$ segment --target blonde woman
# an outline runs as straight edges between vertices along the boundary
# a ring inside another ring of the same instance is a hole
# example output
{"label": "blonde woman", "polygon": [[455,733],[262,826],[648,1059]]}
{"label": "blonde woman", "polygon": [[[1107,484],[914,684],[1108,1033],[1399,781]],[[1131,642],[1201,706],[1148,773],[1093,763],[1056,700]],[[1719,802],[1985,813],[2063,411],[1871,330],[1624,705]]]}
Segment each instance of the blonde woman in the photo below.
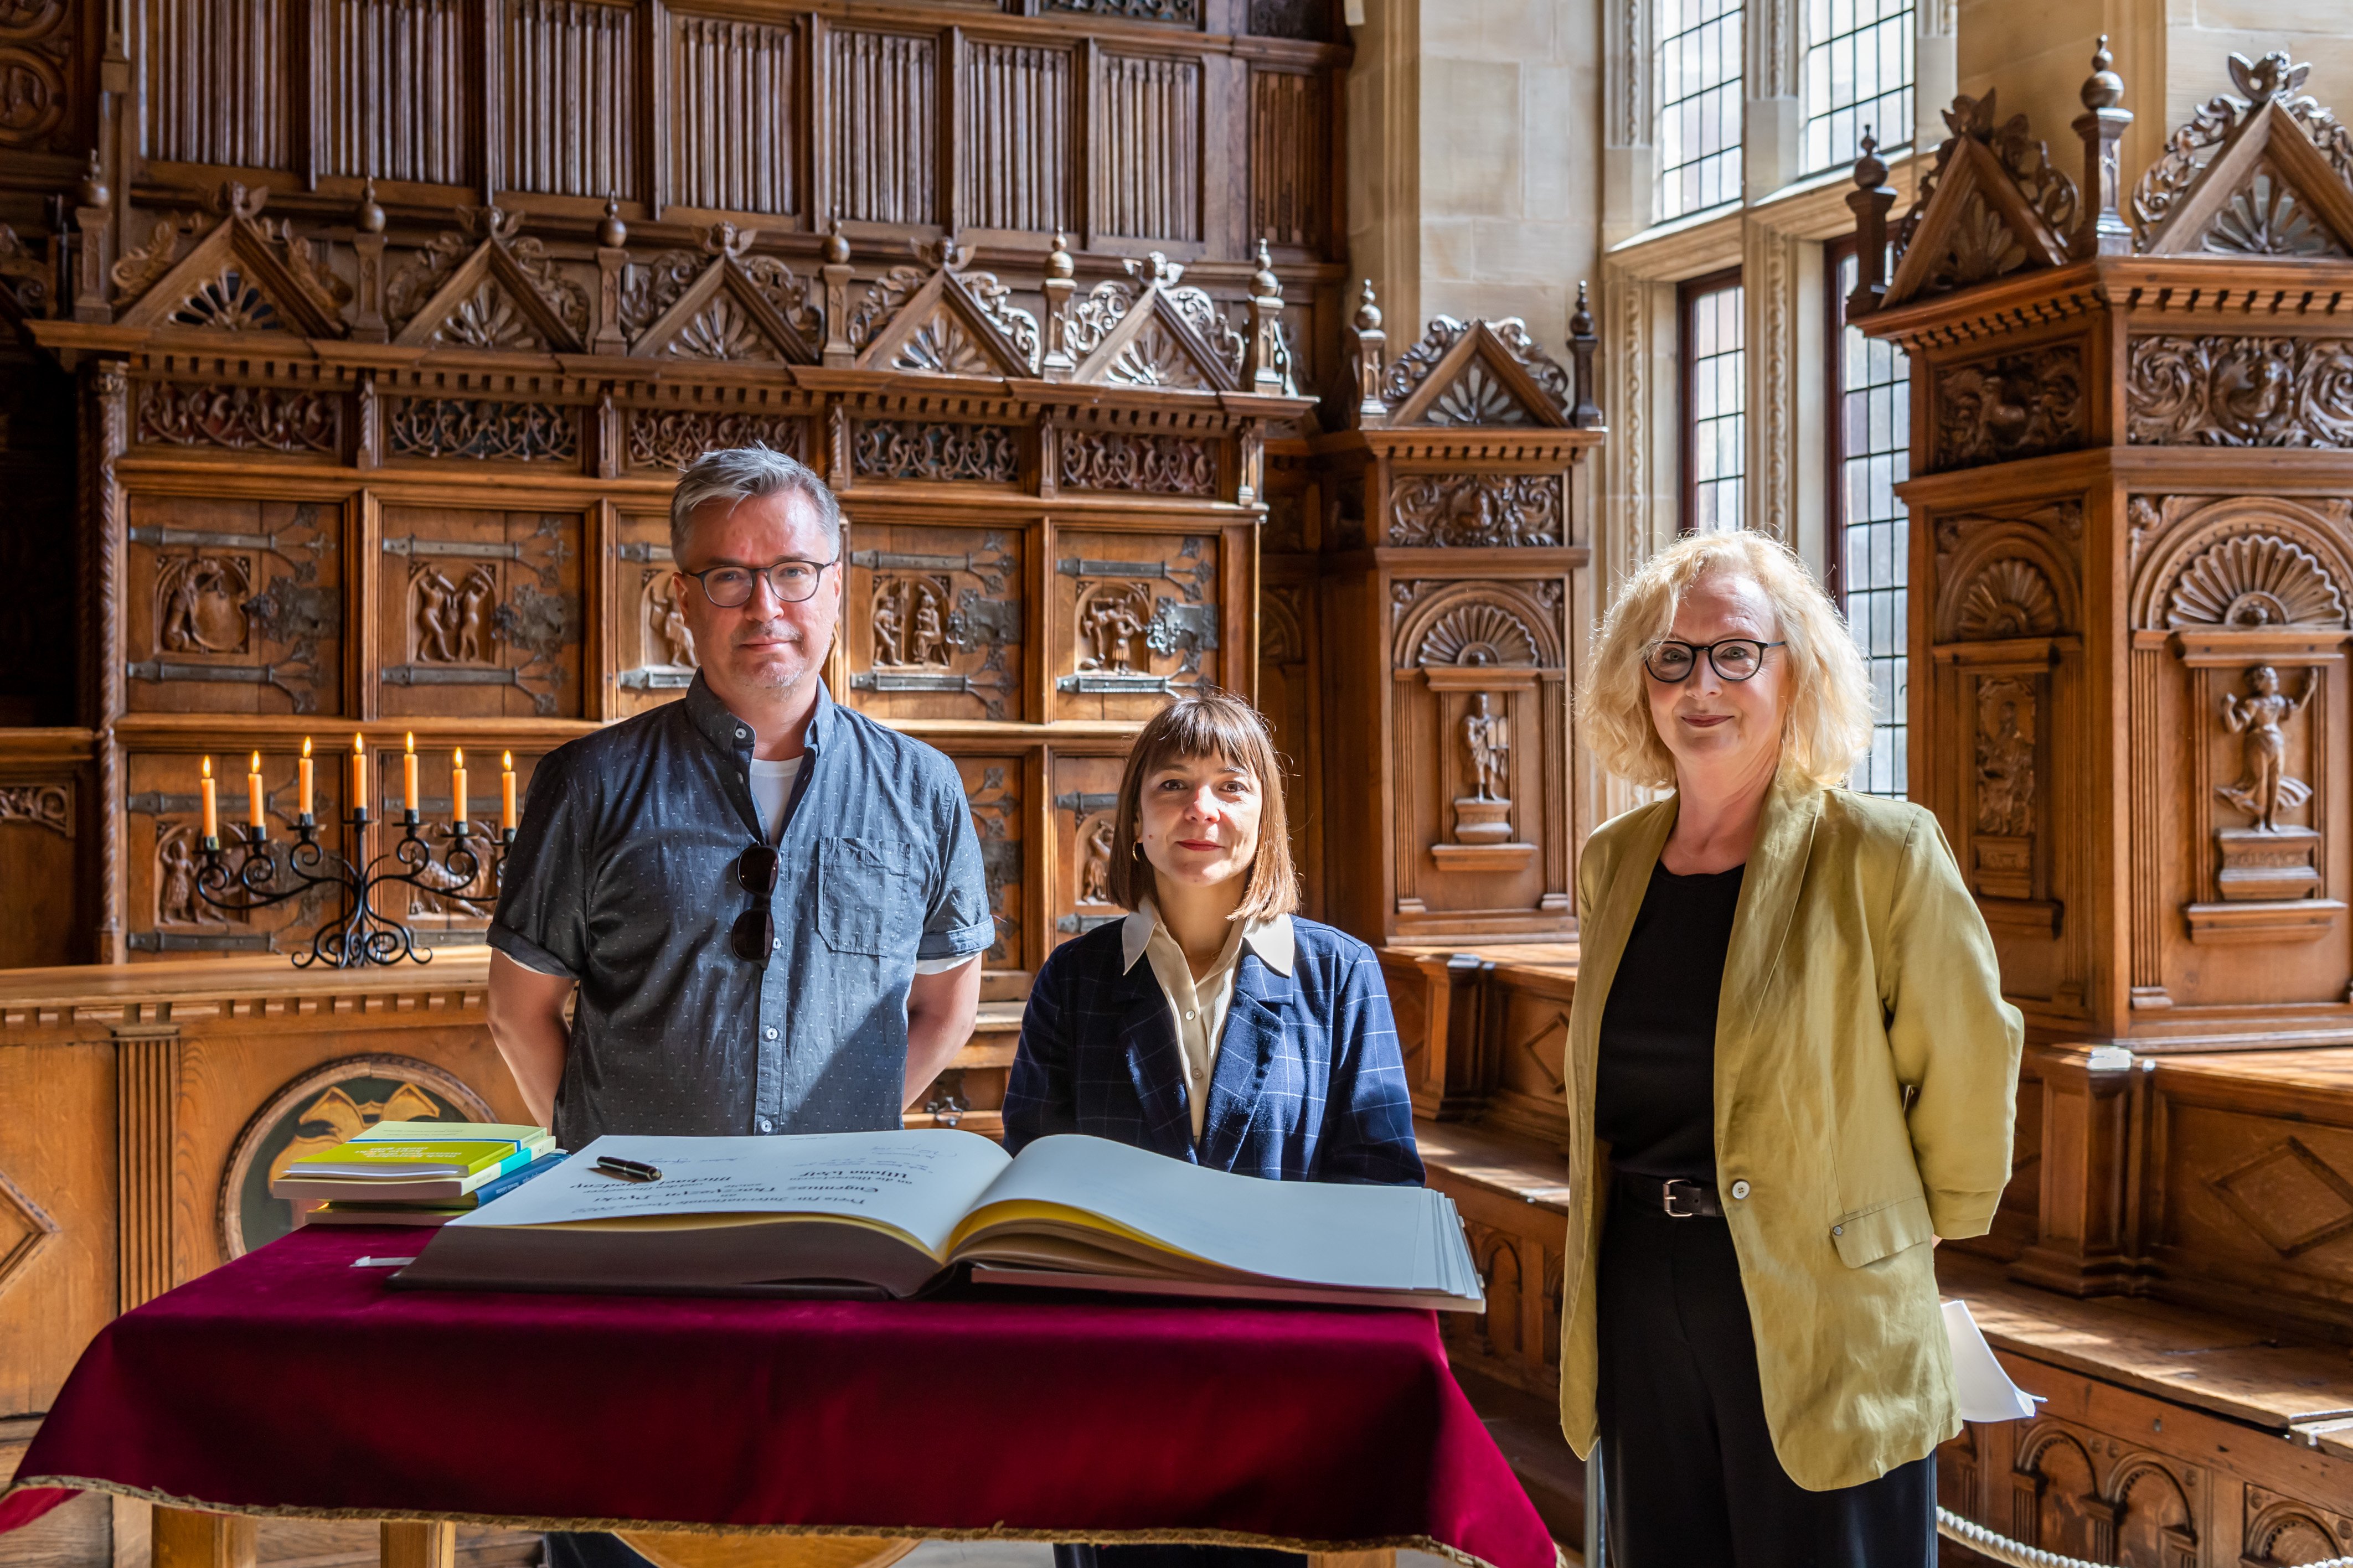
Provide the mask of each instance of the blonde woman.
{"label": "blonde woman", "polygon": [[1866,668],[1840,616],[1796,555],[1758,534],[1690,536],[1656,556],[1633,578],[1602,629],[1582,701],[1582,724],[1605,768],[1664,796],[1599,828],[1579,863],[1582,966],[1570,1024],[1571,1170],[1590,1174],[1567,1226],[1560,1408],[1565,1434],[1581,1455],[1603,1444],[1612,1563],[1621,1567],[1926,1568],[1935,1561],[1933,1447],[1959,1429],[1931,1255],[1936,1238],[1984,1233],[2007,1180],[2021,1018],[2003,999],[1988,931],[1930,812],[1839,787],[1871,740]]}

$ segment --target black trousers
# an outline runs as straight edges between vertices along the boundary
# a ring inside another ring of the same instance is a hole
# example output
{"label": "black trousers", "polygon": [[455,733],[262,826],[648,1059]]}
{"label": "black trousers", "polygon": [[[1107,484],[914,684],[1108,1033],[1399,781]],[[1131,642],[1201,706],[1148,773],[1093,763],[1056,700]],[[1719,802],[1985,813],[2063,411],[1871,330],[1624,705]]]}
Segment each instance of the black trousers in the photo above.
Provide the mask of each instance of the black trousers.
{"label": "black trousers", "polygon": [[1611,1201],[1599,1266],[1599,1415],[1609,1568],[1696,1568],[1705,1563],[1746,1568],[1931,1568],[1936,1560],[1934,1455],[1899,1467],[1871,1482],[1828,1491],[1807,1491],[1791,1480],[1775,1454],[1765,1416],[1754,1338],[1729,1228],[1723,1218],[1672,1218],[1620,1194]]}

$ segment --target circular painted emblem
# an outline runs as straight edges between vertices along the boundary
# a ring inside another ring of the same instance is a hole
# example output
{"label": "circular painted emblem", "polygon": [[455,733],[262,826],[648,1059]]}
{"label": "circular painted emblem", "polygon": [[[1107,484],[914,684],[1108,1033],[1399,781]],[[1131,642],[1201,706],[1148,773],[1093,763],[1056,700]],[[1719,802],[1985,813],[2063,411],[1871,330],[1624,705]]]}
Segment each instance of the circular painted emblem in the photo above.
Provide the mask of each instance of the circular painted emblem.
{"label": "circular painted emblem", "polygon": [[452,1073],[420,1060],[398,1056],[362,1056],[323,1064],[287,1084],[248,1121],[233,1145],[219,1191],[218,1225],[224,1257],[232,1259],[290,1232],[297,1222],[296,1205],[269,1195],[270,1181],[297,1158],[329,1148],[383,1121],[494,1121],[489,1104]]}

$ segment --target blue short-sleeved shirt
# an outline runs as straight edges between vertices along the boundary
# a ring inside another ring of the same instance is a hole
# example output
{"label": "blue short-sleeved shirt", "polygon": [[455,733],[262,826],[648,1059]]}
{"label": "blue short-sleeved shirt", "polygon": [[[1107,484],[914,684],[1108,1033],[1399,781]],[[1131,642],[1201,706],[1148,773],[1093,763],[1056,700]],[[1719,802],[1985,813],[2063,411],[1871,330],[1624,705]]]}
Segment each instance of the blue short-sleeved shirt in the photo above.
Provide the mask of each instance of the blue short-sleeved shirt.
{"label": "blue short-sleeved shirt", "polygon": [[730,927],[754,900],[735,878],[735,859],[762,836],[747,777],[754,736],[698,676],[683,699],[559,747],[538,765],[505,872],[489,943],[527,967],[575,979],[579,991],[555,1115],[558,1142],[575,1150],[603,1132],[719,1135],[869,1131],[899,1126],[907,1040],[905,1000],[916,961],[983,952],[994,941],[981,854],[958,773],[944,754],[835,704],[821,686],[778,845],[780,866],[773,906],[776,942],[765,965],[734,956]]}

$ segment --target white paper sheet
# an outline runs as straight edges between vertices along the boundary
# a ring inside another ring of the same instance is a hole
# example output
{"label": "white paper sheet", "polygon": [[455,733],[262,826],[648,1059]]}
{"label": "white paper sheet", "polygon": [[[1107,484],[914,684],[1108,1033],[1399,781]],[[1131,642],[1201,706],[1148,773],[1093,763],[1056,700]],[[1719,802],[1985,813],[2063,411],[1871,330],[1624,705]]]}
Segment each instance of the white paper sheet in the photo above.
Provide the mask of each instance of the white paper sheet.
{"label": "white paper sheet", "polygon": [[1941,1305],[1955,1372],[1959,1414],[1965,1421],[1993,1422],[2032,1417],[2039,1398],[2019,1388],[2009,1377],[1976,1323],[1965,1300],[1947,1300]]}

